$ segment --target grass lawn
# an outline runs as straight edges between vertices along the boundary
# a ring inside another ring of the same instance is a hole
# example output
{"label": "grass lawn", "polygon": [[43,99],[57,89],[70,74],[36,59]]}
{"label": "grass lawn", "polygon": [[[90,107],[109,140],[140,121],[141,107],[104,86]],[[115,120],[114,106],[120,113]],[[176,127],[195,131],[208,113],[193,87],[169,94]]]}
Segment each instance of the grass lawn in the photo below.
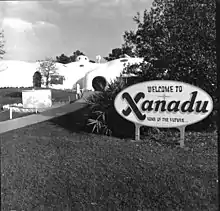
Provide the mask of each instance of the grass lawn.
{"label": "grass lawn", "polygon": [[[0,106],[2,105],[16,103],[21,103],[22,101],[21,94],[23,89],[24,90],[29,90],[33,88],[0,88]],[[69,95],[71,98],[71,100],[75,100],[75,92],[66,91],[62,90],[51,89],[52,91],[52,99],[56,102],[65,101],[69,101]]]}
{"label": "grass lawn", "polygon": [[[9,111],[3,112],[1,112],[1,108],[3,105],[17,103],[22,103],[22,90],[29,90],[33,88],[24,88],[26,89],[18,88],[1,88],[0,91],[0,121],[10,120],[9,119]],[[58,90],[52,89],[52,94],[53,104],[57,102],[68,102],[70,96],[71,101],[74,101],[75,99],[75,92],[71,92],[60,90]],[[22,117],[28,115],[30,115],[30,113],[19,113],[13,112],[13,119],[16,118]]]}
{"label": "grass lawn", "polygon": [[0,135],[1,145],[1,206],[3,211],[15,210],[36,211],[85,211],[108,211],[120,210],[131,211],[163,211],[167,210],[184,211],[218,211],[217,178],[217,133],[186,133],[186,144],[191,149],[187,151],[181,149],[160,145],[151,140],[146,140],[141,143],[135,143],[110,137],[94,135],[80,132],[72,132],[53,122],[45,122]]}
{"label": "grass lawn", "polygon": [[[7,111],[6,111],[1,112],[0,110],[0,122],[3,121],[9,120],[10,118],[10,112],[8,109]],[[13,112],[12,116],[13,114],[13,119],[22,117],[33,114],[34,113],[23,113]]]}

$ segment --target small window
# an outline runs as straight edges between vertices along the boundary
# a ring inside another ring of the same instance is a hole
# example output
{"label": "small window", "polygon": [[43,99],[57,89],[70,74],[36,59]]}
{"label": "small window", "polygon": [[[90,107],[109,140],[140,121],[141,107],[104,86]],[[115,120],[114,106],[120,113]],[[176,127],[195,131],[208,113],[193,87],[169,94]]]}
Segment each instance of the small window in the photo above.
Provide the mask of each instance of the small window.
{"label": "small window", "polygon": [[55,84],[55,85],[59,84],[63,84],[64,80],[64,76],[56,75],[51,75],[51,84]]}
{"label": "small window", "polygon": [[84,67],[83,63],[82,65],[81,63],[80,67]]}
{"label": "small window", "polygon": [[127,59],[121,59],[120,62],[127,62],[129,60]]}

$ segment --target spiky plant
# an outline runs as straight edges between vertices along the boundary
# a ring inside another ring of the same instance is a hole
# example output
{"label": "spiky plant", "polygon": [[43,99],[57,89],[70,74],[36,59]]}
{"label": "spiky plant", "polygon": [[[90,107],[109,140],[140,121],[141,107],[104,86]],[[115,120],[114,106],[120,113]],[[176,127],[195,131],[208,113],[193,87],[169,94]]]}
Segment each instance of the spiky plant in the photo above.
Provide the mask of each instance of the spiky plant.
{"label": "spiky plant", "polygon": [[98,92],[86,99],[86,101],[90,108],[91,114],[91,118],[88,119],[88,123],[87,124],[88,126],[92,126],[92,132],[93,132],[106,135],[112,135],[112,129],[110,124],[109,126],[109,120],[110,120],[109,116],[112,114],[110,114],[114,109],[114,100],[116,96],[120,91],[126,87],[126,84],[123,78],[120,75],[120,77],[110,83],[105,91],[101,92]]}

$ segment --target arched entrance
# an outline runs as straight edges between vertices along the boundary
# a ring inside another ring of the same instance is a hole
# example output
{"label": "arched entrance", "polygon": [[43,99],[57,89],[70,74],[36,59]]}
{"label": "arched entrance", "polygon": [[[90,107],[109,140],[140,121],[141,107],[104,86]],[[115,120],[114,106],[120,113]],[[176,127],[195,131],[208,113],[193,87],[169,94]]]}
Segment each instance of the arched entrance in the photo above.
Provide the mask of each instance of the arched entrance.
{"label": "arched entrance", "polygon": [[33,76],[33,87],[37,87],[40,88],[41,86],[42,80],[42,76],[40,72],[38,71],[36,71]]}
{"label": "arched entrance", "polygon": [[104,90],[106,87],[107,83],[105,78],[101,76],[98,76],[94,78],[92,82],[92,87],[93,87],[95,91],[104,91]]}

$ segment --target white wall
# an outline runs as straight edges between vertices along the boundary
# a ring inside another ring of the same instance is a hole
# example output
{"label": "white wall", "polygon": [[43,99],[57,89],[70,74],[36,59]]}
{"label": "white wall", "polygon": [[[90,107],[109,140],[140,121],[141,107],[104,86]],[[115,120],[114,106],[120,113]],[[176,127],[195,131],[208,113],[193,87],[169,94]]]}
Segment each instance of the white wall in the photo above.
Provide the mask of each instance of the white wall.
{"label": "white wall", "polygon": [[[84,89],[93,90],[92,81],[95,77],[99,76],[103,76],[106,80],[108,82],[117,78],[124,69],[124,65],[130,64],[139,63],[144,60],[140,58],[122,58],[127,62],[121,62],[122,59],[119,59],[104,63],[92,63],[87,60],[80,59],[79,61],[70,63],[64,65],[56,62],[57,72],[58,74],[64,76],[65,79],[63,84],[56,85],[52,85],[51,88],[62,89],[73,89],[78,82],[83,90]],[[38,63],[31,63],[19,61],[14,61],[7,60],[3,61],[0,61],[0,66],[9,67],[2,70],[0,68],[0,87],[33,87],[33,74],[37,71]]]}
{"label": "white wall", "polygon": [[[5,61],[0,61],[0,67],[4,67],[5,68],[0,69],[0,88],[3,87],[32,87],[33,85],[33,76],[39,66],[39,63],[32,63],[19,61],[3,60]],[[102,64],[87,62],[80,61],[78,62],[73,62],[65,65],[58,63],[56,63],[57,71],[58,74],[64,76],[65,79],[63,85],[54,85],[50,86],[53,88],[64,89],[72,89],[76,82],[82,79],[88,71],[90,71],[98,66],[101,66]],[[83,67],[80,66],[83,65]]]}

